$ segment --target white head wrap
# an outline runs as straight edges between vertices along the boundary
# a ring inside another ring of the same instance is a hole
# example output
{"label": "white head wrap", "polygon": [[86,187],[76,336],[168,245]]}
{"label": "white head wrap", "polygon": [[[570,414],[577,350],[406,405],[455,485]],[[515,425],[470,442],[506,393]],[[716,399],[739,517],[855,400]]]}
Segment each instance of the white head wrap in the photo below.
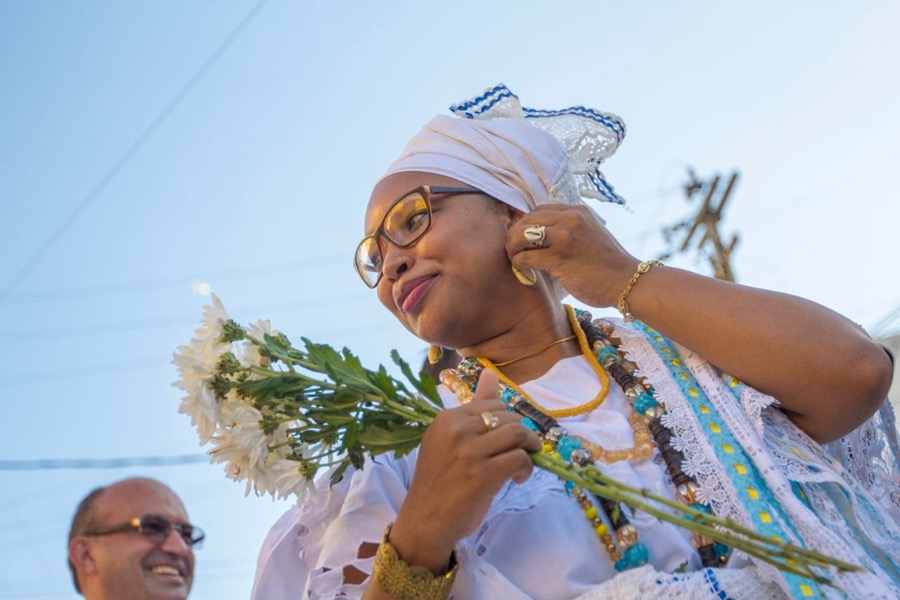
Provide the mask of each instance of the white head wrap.
{"label": "white head wrap", "polygon": [[451,177],[481,190],[487,194],[523,212],[529,212],[537,205],[549,203],[578,204],[589,198],[620,204],[625,202],[605,180],[598,166],[615,151],[625,135],[625,125],[618,116],[581,107],[552,111],[523,108],[517,96],[502,84],[487,90],[480,96],[449,108],[457,117],[437,115],[409,142],[401,155],[388,169],[383,178],[398,172],[425,172]]}

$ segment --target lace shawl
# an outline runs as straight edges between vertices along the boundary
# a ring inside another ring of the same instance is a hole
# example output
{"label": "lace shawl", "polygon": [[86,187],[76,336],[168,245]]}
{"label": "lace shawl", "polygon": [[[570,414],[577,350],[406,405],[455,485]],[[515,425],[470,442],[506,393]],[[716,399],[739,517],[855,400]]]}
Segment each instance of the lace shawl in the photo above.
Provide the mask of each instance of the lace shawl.
{"label": "lace shawl", "polygon": [[[851,598],[900,598],[900,524],[900,477],[896,431],[889,402],[857,430],[826,448],[812,440],[778,409],[776,400],[722,373],[690,351],[670,341],[640,322],[629,324],[610,319],[629,356],[668,407],[667,424],[676,435],[673,444],[685,454],[685,470],[698,480],[700,499],[710,503],[715,513],[764,532],[768,527],[784,538],[869,569],[863,573],[832,574],[838,586]],[[759,563],[761,576],[778,584],[793,597],[844,597],[840,589],[820,588]]]}

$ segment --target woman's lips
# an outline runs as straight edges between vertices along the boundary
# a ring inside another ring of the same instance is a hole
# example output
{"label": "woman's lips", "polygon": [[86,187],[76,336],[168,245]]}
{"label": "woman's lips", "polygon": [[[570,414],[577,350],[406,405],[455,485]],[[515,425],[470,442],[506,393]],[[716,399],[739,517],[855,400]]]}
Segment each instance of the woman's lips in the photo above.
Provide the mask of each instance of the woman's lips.
{"label": "woman's lips", "polygon": [[405,283],[401,288],[396,300],[397,305],[401,311],[408,314],[414,311],[434,280],[435,276],[420,277]]}

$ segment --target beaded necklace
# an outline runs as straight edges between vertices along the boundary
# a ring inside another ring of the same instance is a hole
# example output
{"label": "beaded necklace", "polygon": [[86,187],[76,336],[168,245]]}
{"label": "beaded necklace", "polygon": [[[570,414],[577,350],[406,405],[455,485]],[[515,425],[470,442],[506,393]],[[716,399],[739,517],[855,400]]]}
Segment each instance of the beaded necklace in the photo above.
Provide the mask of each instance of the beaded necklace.
{"label": "beaded necklace", "polygon": [[[609,394],[609,377],[597,357],[588,344],[587,337],[577,318],[575,311],[571,306],[565,305],[570,324],[583,354],[588,361],[601,383],[601,389],[593,400],[585,404],[567,409],[548,410],[541,406],[498,369],[499,364],[492,364],[489,360],[481,358],[477,359],[481,365],[497,374],[501,382],[546,415],[557,418],[579,415],[590,411],[598,407]],[[581,447],[591,452],[592,460],[612,464],[623,460],[638,461],[644,460],[652,456],[653,448],[646,420],[640,413],[633,412],[627,417],[632,430],[633,440],[632,448],[617,450],[610,450],[579,436],[575,436],[581,443]]]}
{"label": "beaded necklace", "polygon": [[[567,305],[566,310],[586,357],[601,368],[601,392],[605,386],[604,399],[608,390],[608,380],[604,368],[623,390],[634,411],[629,420],[635,433],[635,447],[626,451],[607,451],[577,436],[570,436],[549,411],[542,410],[512,382],[493,369],[501,377],[500,396],[509,409],[523,416],[523,424],[539,433],[544,441],[542,451],[556,454],[574,465],[582,466],[598,460],[606,462],[612,452],[626,453],[629,460],[645,460],[652,452],[652,447],[638,449],[638,431],[649,430],[675,487],[677,500],[697,510],[709,512],[709,506],[696,502],[696,481],[682,470],[684,456],[671,444],[672,432],[661,423],[666,409],[651,385],[635,374],[638,365],[626,359],[617,342],[612,336],[612,326],[599,320],[594,322],[590,313],[573,309]],[[645,564],[649,559],[649,553],[620,503],[591,494],[567,481],[566,488],[575,497],[618,572]],[[493,367],[489,362],[467,357],[455,372],[448,369],[441,373],[440,380],[464,402],[470,401],[482,367]],[[690,539],[705,567],[720,566],[728,561],[729,548],[703,536],[693,534]],[[605,523],[595,505],[600,506],[606,517]],[[616,538],[612,538],[607,521],[612,527]]]}

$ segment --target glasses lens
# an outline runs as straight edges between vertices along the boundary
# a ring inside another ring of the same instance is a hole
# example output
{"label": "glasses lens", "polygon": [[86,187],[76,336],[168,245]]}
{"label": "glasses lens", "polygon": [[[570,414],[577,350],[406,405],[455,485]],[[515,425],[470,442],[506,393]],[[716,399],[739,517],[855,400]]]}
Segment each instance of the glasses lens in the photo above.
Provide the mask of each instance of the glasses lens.
{"label": "glasses lens", "polygon": [[385,217],[383,225],[385,236],[396,245],[403,247],[411,244],[424,234],[430,223],[430,216],[427,202],[423,195],[417,191],[403,198],[392,207]]}
{"label": "glasses lens", "polygon": [[[418,190],[409,194],[394,204],[385,216],[381,227],[384,237],[397,246],[404,247],[414,244],[430,227],[430,212],[428,203],[422,192]],[[358,273],[370,288],[374,288],[380,279],[383,266],[383,259],[376,235],[364,239],[357,249],[354,265]]]}
{"label": "glasses lens", "polygon": [[375,287],[379,279],[382,268],[382,259],[381,252],[374,237],[368,237],[362,241],[357,250],[354,263],[356,270],[369,287]]}
{"label": "glasses lens", "polygon": [[168,535],[172,525],[169,521],[157,516],[146,516],[140,519],[140,532],[144,535],[152,540],[156,543],[163,543]]}
{"label": "glasses lens", "polygon": [[190,545],[198,548],[202,546],[202,543],[205,538],[205,533],[198,527],[190,525],[183,526],[182,533],[183,537],[185,537],[185,541]]}
{"label": "glasses lens", "polygon": [[203,535],[200,535],[198,540],[198,533],[193,525],[185,524],[177,526],[181,536],[186,545],[192,546],[202,539]]}
{"label": "glasses lens", "polygon": [[140,519],[140,532],[145,536],[157,544],[163,544],[174,527],[186,545],[190,546],[194,546],[200,543],[205,537],[204,533],[198,528],[189,524],[184,524],[172,523],[166,519],[158,516],[149,515]]}

